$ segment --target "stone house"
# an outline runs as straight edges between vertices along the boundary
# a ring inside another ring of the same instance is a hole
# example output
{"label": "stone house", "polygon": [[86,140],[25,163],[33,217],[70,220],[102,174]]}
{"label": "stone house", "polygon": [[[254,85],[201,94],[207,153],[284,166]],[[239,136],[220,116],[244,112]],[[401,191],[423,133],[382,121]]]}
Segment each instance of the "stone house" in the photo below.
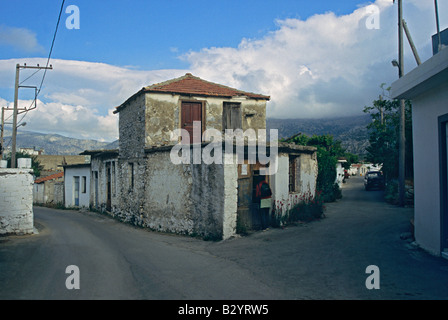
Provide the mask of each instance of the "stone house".
{"label": "stone house", "polygon": [[64,172],[61,171],[47,176],[38,178],[34,181],[33,192],[33,203],[38,204],[50,204],[55,205],[60,204],[64,204]]}
{"label": "stone house", "polygon": [[[143,88],[115,109],[114,113],[119,115],[119,153],[90,154],[92,158],[93,181],[98,184],[97,198],[91,196],[91,203],[121,220],[159,231],[202,236],[206,238],[225,239],[235,235],[238,226],[256,230],[259,224],[259,215],[254,204],[254,192],[257,182],[267,180],[273,192],[272,205],[277,201],[292,203],[298,194],[308,192],[314,194],[317,176],[316,148],[311,147],[271,144],[263,144],[266,125],[266,104],[270,96],[246,92],[204,80],[188,73],[182,77]],[[230,129],[243,131],[241,143],[235,143],[233,137],[229,145],[216,137]],[[257,144],[256,148],[251,143],[253,136]],[[93,165],[96,157],[98,161],[96,170]],[[110,194],[109,198],[99,195]]]}
{"label": "stone house", "polygon": [[118,150],[98,150],[88,151],[88,150],[80,154],[90,156],[91,162],[90,168],[91,170],[90,174],[91,178],[89,196],[90,194],[90,207],[103,212],[112,212],[112,207],[117,207],[117,192],[118,188],[117,183],[118,157]]}

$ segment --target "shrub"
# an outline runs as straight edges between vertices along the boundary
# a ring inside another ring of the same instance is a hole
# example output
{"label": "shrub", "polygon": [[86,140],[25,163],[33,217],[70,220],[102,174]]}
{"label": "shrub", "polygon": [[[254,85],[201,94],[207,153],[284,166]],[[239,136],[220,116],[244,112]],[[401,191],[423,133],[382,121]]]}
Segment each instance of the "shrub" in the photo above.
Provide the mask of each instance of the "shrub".
{"label": "shrub", "polygon": [[384,193],[384,197],[386,202],[392,204],[398,204],[398,197],[399,199],[398,192],[398,182],[395,180],[390,180],[386,185]]}
{"label": "shrub", "polygon": [[297,198],[296,203],[289,208],[290,209],[285,208],[285,204],[281,201],[277,203],[272,211],[271,221],[273,227],[281,227],[289,224],[293,224],[299,222],[308,222],[320,219],[324,217],[324,200],[322,195],[323,193],[322,191],[318,191],[314,197],[310,192],[304,194]]}

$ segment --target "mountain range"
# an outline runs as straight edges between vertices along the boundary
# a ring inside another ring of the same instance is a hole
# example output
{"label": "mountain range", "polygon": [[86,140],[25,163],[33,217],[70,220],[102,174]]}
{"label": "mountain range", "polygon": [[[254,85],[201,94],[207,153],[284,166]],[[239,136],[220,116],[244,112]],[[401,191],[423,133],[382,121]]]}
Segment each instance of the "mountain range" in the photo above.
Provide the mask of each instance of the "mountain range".
{"label": "mountain range", "polygon": [[296,134],[301,133],[308,136],[329,134],[333,136],[335,140],[339,140],[346,151],[362,157],[366,155],[366,148],[369,144],[369,138],[367,126],[371,121],[370,115],[355,116],[332,118],[308,119],[282,119],[268,118],[266,122],[267,129],[278,129],[278,133],[279,139],[291,137]]}
{"label": "mountain range", "polygon": [[[310,136],[328,134],[333,135],[334,139],[342,141],[342,146],[349,152],[356,154],[362,157],[365,155],[365,149],[369,144],[367,126],[371,120],[370,115],[357,116],[334,118],[312,119],[282,119],[268,118],[266,122],[267,129],[278,129],[279,138],[287,138],[299,133]],[[42,149],[46,155],[77,155],[86,150],[113,149],[118,149],[118,140],[113,142],[103,142],[95,140],[71,138],[56,134],[48,134],[19,130],[17,136],[17,151],[20,148],[34,148],[38,150]],[[11,135],[11,131],[5,128],[5,146],[10,146]]]}

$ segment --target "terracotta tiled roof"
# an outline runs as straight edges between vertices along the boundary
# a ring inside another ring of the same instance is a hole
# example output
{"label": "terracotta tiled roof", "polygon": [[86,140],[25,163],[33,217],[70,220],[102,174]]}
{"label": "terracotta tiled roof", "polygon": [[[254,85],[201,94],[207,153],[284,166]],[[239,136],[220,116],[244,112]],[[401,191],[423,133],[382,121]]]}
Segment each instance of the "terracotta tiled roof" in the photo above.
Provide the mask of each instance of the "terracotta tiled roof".
{"label": "terracotta tiled roof", "polygon": [[157,84],[152,85],[144,88],[144,92],[157,92],[172,93],[189,94],[209,96],[229,97],[238,96],[246,96],[250,98],[269,100],[269,96],[242,91],[229,87],[204,80],[189,73],[188,73],[181,77]]}
{"label": "terracotta tiled roof", "polygon": [[64,172],[57,172],[59,173],[54,174],[41,178],[35,180],[34,183],[38,184],[43,182],[51,180],[60,178],[64,176]]}
{"label": "terracotta tiled roof", "polygon": [[[243,91],[226,86],[204,80],[189,73],[184,75],[184,76],[156,84],[151,85],[143,88],[133,96],[127,100],[127,101],[136,95],[145,92],[166,93],[204,96],[217,97],[226,97],[245,96],[253,99],[270,100],[270,96]],[[114,113],[119,112],[122,107],[126,104],[126,102],[115,109]]]}

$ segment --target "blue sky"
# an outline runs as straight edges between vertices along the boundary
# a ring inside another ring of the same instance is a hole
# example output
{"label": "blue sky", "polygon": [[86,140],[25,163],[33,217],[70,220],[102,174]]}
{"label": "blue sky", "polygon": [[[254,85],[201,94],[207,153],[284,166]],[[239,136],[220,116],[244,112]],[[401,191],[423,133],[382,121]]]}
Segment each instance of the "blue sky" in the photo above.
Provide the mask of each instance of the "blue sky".
{"label": "blue sky", "polygon": [[[283,118],[313,118],[343,116],[362,114],[363,107],[379,96],[381,83],[391,84],[397,77],[397,70],[389,62],[397,57],[397,5],[390,0],[360,1],[243,0],[209,1],[168,0],[160,1],[104,1],[66,0],[52,56],[53,70],[48,72],[38,102],[38,109],[26,114],[27,130],[56,133],[79,138],[90,138],[112,141],[118,137],[118,116],[112,114],[113,109],[143,86],[180,76],[188,72],[207,80],[271,96],[267,110],[268,116]],[[0,106],[11,106],[13,100],[14,68],[16,63],[45,65],[62,1],[50,0],[0,0]],[[404,15],[423,61],[431,56],[430,36],[435,32],[433,0],[405,0]],[[66,29],[66,20],[70,15],[64,11],[70,5],[76,5],[80,11],[80,30]],[[448,0],[438,0],[442,30],[448,26]],[[405,72],[416,66],[409,47],[405,41]],[[30,90],[20,90],[20,105],[28,106],[32,97]],[[42,71],[26,81],[25,85],[38,85],[42,77]],[[367,21],[373,17],[379,28],[368,28]],[[21,71],[21,81],[31,74],[30,70]]]}
{"label": "blue sky", "polygon": [[[153,1],[144,0],[120,1],[106,1],[102,0],[92,1],[66,1],[65,6],[76,5],[80,10],[80,30],[69,30],[65,28],[65,20],[70,16],[64,12],[53,53],[53,58],[107,63],[120,66],[132,66],[143,69],[187,68],[189,64],[178,57],[192,50],[196,51],[208,47],[237,47],[243,38],[255,39],[264,37],[267,33],[276,29],[276,21],[291,18],[305,19],[313,15],[331,11],[341,15],[352,12],[367,1],[354,0],[344,1],[316,1],[290,0],[279,1],[265,0],[227,0],[223,1],[199,0],[175,0]],[[36,39],[42,48],[31,53],[43,56],[48,53],[62,1],[48,0],[31,1],[25,0],[7,1],[3,0],[0,16],[2,25],[27,29],[36,34]],[[27,58],[31,52],[3,46],[0,55],[0,59],[19,58]]]}

